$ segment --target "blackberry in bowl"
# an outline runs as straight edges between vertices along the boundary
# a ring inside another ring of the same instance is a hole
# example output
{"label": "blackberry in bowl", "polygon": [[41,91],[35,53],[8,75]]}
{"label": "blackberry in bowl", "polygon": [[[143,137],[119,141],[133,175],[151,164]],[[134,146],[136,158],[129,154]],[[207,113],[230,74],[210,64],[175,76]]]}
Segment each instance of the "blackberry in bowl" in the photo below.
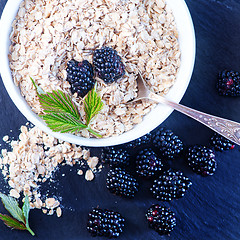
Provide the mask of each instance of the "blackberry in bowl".
{"label": "blackberry in bowl", "polygon": [[74,60],[72,60],[67,63],[68,66],[66,70],[67,72],[67,80],[71,85],[71,90],[72,94],[77,93],[78,95],[79,96],[83,98],[94,86],[95,82],[95,79],[93,78],[94,74],[92,65],[86,60],[82,61],[83,62],[78,62]]}
{"label": "blackberry in bowl", "polygon": [[106,83],[108,84],[118,80],[119,79],[125,74],[125,66],[122,61],[121,57],[118,55],[117,51],[111,48],[112,47],[107,47],[105,46],[100,49],[96,49],[94,52],[93,57],[93,61],[94,69],[96,73],[96,75],[100,78]]}

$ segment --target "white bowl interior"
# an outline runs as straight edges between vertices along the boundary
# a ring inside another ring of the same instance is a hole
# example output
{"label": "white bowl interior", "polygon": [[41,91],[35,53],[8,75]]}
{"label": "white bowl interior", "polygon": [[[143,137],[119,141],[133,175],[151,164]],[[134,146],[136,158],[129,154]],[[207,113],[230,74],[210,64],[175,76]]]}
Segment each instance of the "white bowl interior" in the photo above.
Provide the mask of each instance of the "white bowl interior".
{"label": "white bowl interior", "polygon": [[[160,104],[147,115],[146,115],[141,123],[137,125],[131,130],[119,136],[100,139],[94,138],[90,138],[90,139],[69,134],[65,134],[53,132],[48,128],[42,119],[35,114],[22,96],[18,87],[16,87],[12,79],[11,72],[9,66],[8,53],[10,42],[9,35],[10,37],[12,23],[17,13],[20,4],[22,0],[8,0],[2,15],[0,23],[1,34],[0,37],[0,70],[3,82],[6,88],[8,93],[15,104],[25,117],[36,126],[47,133],[59,139],[79,145],[98,147],[116,145],[128,142],[144,135],[154,129],[166,119],[170,115],[173,110],[169,107]],[[168,99],[178,103],[184,95],[190,80],[195,60],[195,37],[193,25],[191,17],[185,2],[184,0],[166,0],[168,6],[172,9],[178,29],[181,54],[181,64],[177,78],[175,83],[166,96]]]}

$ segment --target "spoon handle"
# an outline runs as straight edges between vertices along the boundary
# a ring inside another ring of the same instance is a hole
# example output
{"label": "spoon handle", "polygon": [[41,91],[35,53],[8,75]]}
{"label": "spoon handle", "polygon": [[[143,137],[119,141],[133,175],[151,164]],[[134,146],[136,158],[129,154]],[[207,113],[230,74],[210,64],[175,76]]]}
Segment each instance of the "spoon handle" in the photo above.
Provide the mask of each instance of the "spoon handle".
{"label": "spoon handle", "polygon": [[231,141],[239,145],[240,145],[240,123],[236,122],[226,119],[218,117],[198,111],[180,104],[175,103],[155,94],[151,94],[150,97],[153,100],[155,100],[161,103],[163,103],[186,115],[198,121]]}

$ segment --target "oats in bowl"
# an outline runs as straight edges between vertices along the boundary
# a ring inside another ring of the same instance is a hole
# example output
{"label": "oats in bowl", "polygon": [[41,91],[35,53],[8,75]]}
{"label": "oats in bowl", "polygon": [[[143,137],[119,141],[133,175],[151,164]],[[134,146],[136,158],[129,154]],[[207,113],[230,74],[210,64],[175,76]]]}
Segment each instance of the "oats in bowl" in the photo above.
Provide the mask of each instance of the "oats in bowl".
{"label": "oats in bowl", "polygon": [[[151,90],[159,94],[166,94],[174,83],[180,66],[180,50],[178,38],[178,33],[173,14],[164,1],[142,0],[117,0],[113,1],[93,0],[72,1],[62,0],[45,1],[41,0],[22,0],[17,15],[12,25],[13,29],[10,36],[11,42],[9,54],[10,67],[15,84],[20,87],[22,95],[35,113],[41,113],[41,107],[34,87],[30,79],[31,76],[41,88],[47,92],[59,89],[71,95],[83,114],[83,99],[76,94],[72,94],[70,90],[71,86],[67,79],[67,63],[73,59],[80,62],[86,60],[92,63],[93,58],[90,50],[107,46],[115,49],[120,56],[125,66],[126,73],[122,78],[109,84],[96,77],[98,85],[97,90],[104,103],[104,107],[91,123],[91,127],[105,137],[117,136],[131,129],[142,121],[143,116],[150,112],[156,106],[152,102],[144,101],[140,103],[126,104],[126,102],[135,97],[137,90],[135,79],[139,69],[142,73]],[[82,130],[79,135],[86,137],[90,136],[88,131]]]}

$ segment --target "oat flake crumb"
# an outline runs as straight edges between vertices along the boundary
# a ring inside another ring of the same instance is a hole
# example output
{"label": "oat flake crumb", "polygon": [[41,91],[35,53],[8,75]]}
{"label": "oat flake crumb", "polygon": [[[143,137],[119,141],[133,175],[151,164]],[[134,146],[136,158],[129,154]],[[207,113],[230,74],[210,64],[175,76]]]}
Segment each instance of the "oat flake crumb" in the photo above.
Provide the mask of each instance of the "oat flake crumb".
{"label": "oat flake crumb", "polygon": [[3,141],[6,142],[9,140],[9,136],[7,135],[3,137]]}

